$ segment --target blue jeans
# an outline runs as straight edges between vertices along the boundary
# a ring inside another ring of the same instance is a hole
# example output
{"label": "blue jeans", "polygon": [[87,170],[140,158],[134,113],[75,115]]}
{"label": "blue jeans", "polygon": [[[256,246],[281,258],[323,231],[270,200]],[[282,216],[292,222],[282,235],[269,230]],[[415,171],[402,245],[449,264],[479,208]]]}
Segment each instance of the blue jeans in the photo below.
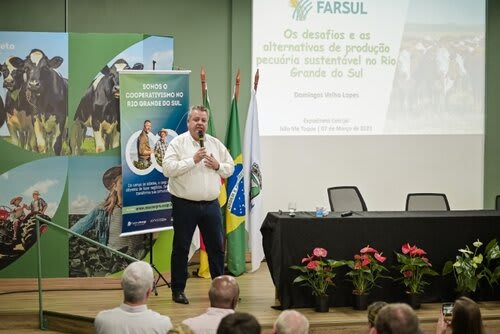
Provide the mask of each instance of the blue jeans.
{"label": "blue jeans", "polygon": [[172,212],[174,232],[173,247],[171,258],[171,284],[172,292],[176,293],[184,291],[188,274],[187,265],[189,249],[195,228],[198,226],[203,237],[207,252],[209,263],[211,277],[212,279],[223,274],[224,268],[224,245],[221,210],[219,205],[218,200],[208,201],[192,201],[172,196],[173,212]]}

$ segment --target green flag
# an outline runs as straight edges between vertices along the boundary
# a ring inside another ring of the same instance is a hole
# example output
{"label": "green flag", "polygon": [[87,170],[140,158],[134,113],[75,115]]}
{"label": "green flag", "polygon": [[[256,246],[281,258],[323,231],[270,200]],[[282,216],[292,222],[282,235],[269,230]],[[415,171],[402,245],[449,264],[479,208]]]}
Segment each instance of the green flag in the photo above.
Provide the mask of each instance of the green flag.
{"label": "green flag", "polygon": [[240,130],[236,97],[233,97],[227,134],[226,145],[235,163],[235,169],[233,175],[226,180],[227,198],[227,203],[225,213],[225,218],[227,245],[227,259],[228,269],[231,274],[238,276],[245,272],[245,250],[246,246],[245,217],[245,205],[242,150],[240,136]]}
{"label": "green flag", "polygon": [[214,120],[212,115],[208,93],[208,89],[206,89],[204,94],[203,95],[203,106],[207,109],[209,113],[209,117],[208,124],[207,133],[215,137],[216,135],[214,124]]}

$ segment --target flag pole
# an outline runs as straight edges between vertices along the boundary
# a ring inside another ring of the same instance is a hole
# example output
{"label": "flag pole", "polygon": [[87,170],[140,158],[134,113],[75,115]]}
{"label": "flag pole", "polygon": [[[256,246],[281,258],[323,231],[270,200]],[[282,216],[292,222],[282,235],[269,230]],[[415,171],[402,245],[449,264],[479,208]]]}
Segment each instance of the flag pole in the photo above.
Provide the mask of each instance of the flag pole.
{"label": "flag pole", "polygon": [[240,70],[239,68],[236,76],[235,91],[235,98],[237,102],[239,98],[240,77]]}
{"label": "flag pole", "polygon": [[256,93],[257,89],[259,80],[259,69],[257,69],[257,70],[254,77],[254,90]]}
{"label": "flag pole", "polygon": [[202,94],[202,101],[204,101],[206,97],[206,72],[205,67],[206,66],[202,65],[200,75],[201,82]]}

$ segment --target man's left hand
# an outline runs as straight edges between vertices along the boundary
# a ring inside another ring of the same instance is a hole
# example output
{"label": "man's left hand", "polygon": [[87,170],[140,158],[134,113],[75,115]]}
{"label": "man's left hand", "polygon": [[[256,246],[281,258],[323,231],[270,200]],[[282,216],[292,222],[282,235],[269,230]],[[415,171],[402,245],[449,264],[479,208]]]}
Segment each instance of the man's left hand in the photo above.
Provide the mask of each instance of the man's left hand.
{"label": "man's left hand", "polygon": [[204,160],[204,163],[206,167],[213,169],[217,171],[220,167],[220,163],[214,158],[213,154],[210,154],[210,156],[207,155]]}

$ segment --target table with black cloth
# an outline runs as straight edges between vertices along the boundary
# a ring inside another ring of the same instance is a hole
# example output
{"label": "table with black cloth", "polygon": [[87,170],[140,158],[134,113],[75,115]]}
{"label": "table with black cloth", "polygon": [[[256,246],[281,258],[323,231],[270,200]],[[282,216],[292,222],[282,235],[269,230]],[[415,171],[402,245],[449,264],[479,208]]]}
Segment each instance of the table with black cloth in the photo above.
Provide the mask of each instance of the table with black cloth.
{"label": "table with black cloth", "polygon": [[[313,248],[320,247],[324,248],[329,252],[327,258],[337,260],[349,260],[365,246],[370,245],[387,257],[385,264],[390,271],[390,277],[401,277],[395,266],[397,264],[395,252],[401,252],[401,246],[405,243],[415,244],[426,251],[434,269],[441,274],[444,263],[448,260],[454,260],[459,250],[467,245],[473,249],[472,243],[478,239],[483,242],[482,251],[490,240],[500,235],[500,211],[486,210],[466,211],[370,212],[353,212],[351,216],[341,217],[341,213],[333,212],[322,218],[317,218],[313,212],[297,212],[294,218],[285,213],[268,213],[261,227],[265,255],[273,282],[277,290],[282,309],[306,307],[313,307],[314,299],[310,288],[291,283],[300,272],[289,268],[293,265],[298,265],[307,254],[312,255]],[[421,298],[421,302],[437,302],[450,301],[455,298],[453,273],[446,276],[426,276],[426,280],[430,282]],[[346,279],[347,266],[336,269],[335,286],[330,294],[330,306],[352,306],[352,283]],[[406,296],[403,282],[384,279],[378,282],[379,287],[375,287],[370,293],[369,301],[384,300],[388,302],[405,301]],[[500,292],[484,286],[484,281],[479,292],[483,300],[497,300]]]}

